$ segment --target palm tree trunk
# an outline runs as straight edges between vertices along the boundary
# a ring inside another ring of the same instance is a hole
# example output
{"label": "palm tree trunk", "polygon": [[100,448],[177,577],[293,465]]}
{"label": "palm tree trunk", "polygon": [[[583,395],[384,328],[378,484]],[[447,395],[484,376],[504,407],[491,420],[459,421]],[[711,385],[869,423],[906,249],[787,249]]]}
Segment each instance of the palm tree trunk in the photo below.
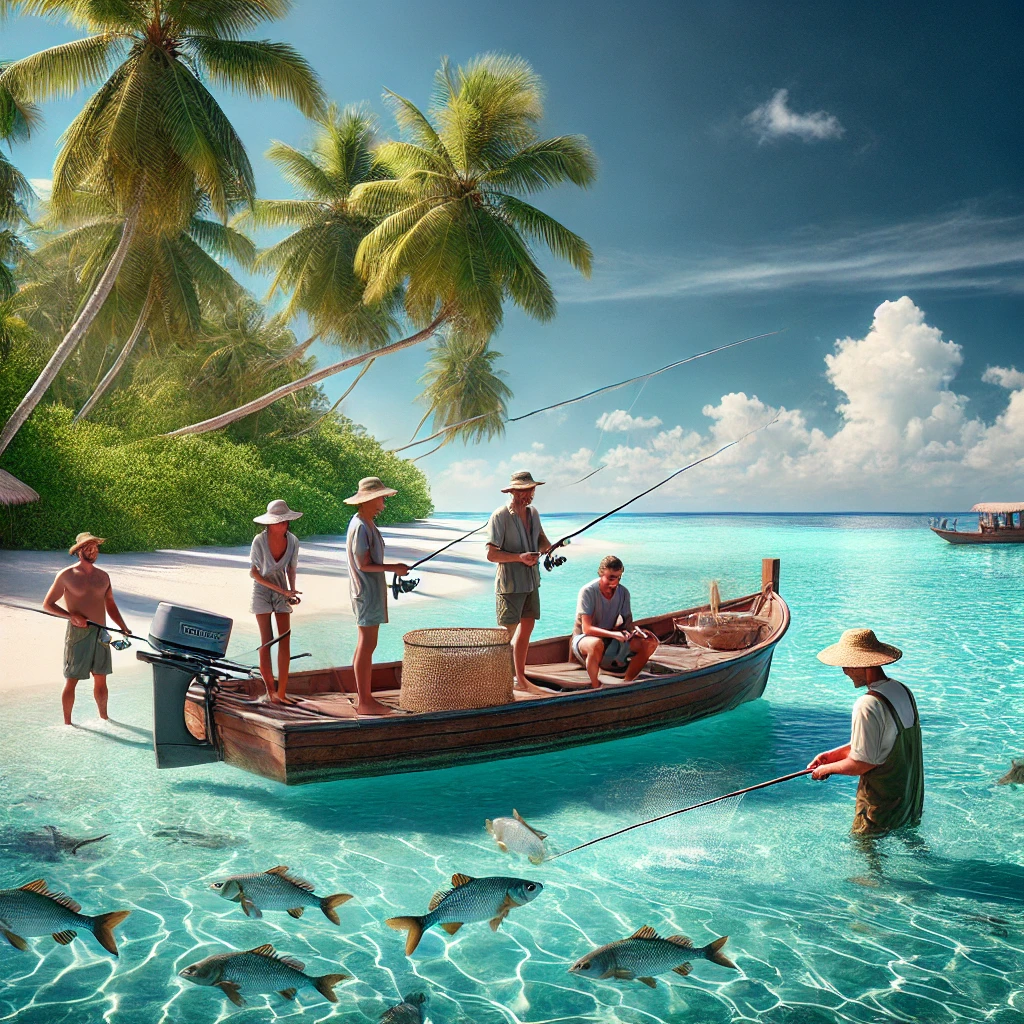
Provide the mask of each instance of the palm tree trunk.
{"label": "palm tree trunk", "polygon": [[305,427],[283,439],[288,440],[295,439],[312,431],[337,410],[343,401],[347,398],[372,366],[374,359],[370,359],[353,381],[329,410]]}
{"label": "palm tree trunk", "polygon": [[155,300],[155,286],[152,281],[143,308],[130,336],[113,364],[99,383],[90,397],[73,419],[73,425],[86,418],[116,377],[127,360],[145,327]]}
{"label": "palm tree trunk", "polygon": [[9,419],[0,436],[0,456],[5,451],[19,430],[38,404],[68,357],[81,341],[111,291],[128,251],[140,218],[142,199],[141,190],[125,221],[120,240],[107,266],[81,312],[52,356]]}
{"label": "palm tree trunk", "polygon": [[443,312],[426,328],[407,337],[373,350],[324,367],[234,409],[204,421],[180,428],[163,435],[169,437],[202,433],[219,429],[260,410],[297,391],[315,384],[330,376],[372,359],[394,353],[418,344],[431,337],[447,321],[447,314]]}

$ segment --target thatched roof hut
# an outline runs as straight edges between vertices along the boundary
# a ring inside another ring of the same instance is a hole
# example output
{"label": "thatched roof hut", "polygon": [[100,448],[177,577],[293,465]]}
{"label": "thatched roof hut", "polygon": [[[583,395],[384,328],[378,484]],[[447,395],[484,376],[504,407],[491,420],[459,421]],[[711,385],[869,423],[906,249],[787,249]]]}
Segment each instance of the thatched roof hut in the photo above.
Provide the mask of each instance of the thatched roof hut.
{"label": "thatched roof hut", "polygon": [[39,500],[38,493],[9,473],[0,468],[0,503],[10,505],[24,504]]}

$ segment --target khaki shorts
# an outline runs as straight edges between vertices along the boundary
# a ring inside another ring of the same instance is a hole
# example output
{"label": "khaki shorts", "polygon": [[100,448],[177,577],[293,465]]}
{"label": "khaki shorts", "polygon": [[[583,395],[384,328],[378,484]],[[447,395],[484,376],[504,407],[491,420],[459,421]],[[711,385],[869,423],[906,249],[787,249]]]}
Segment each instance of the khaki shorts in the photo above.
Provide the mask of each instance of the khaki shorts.
{"label": "khaki shorts", "polygon": [[90,674],[107,675],[112,672],[112,659],[110,646],[98,643],[99,632],[96,626],[78,627],[69,622],[66,634],[64,656],[64,678],[78,680],[88,678]]}
{"label": "khaki shorts", "polygon": [[512,593],[496,593],[496,601],[497,623],[502,626],[513,626],[518,624],[522,618],[536,620],[540,618],[540,607],[539,588],[528,592]]}

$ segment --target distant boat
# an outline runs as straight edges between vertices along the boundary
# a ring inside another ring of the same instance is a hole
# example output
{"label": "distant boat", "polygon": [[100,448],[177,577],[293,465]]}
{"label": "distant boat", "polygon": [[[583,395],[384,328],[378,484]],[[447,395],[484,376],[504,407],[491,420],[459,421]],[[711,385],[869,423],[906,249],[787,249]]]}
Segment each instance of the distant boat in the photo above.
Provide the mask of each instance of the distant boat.
{"label": "distant boat", "polygon": [[934,533],[951,544],[995,544],[1024,543],[1024,502],[997,503],[977,503],[970,511],[978,514],[978,525],[976,530],[958,530],[958,518],[953,518],[951,528],[949,519],[934,520],[928,525]]}

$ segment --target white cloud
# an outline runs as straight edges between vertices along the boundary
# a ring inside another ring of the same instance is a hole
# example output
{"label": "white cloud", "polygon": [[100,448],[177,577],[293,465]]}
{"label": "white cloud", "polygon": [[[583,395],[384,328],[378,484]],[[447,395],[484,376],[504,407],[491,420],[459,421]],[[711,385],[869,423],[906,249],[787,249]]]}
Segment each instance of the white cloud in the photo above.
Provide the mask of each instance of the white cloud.
{"label": "white cloud", "polygon": [[744,118],[744,123],[752,129],[762,143],[788,136],[794,136],[809,142],[840,138],[845,130],[836,116],[823,111],[804,114],[798,114],[789,107],[789,91],[783,88],[777,90],[767,102],[759,106]]}
{"label": "white cloud", "polygon": [[1018,371],[1015,367],[1007,368],[996,366],[988,366],[982,377],[982,382],[996,384],[1009,390],[1015,391],[1024,388],[1024,371]]}
{"label": "white cloud", "polygon": [[602,413],[596,422],[596,427],[605,432],[627,432],[635,430],[641,430],[652,429],[661,425],[662,421],[659,417],[653,416],[649,418],[637,417],[632,416],[627,410],[617,409],[609,412]]}
{"label": "white cloud", "polygon": [[53,182],[51,178],[32,178],[28,181],[38,197],[42,200],[48,200],[52,194]]}
{"label": "white cloud", "polygon": [[814,230],[803,232],[779,244],[749,248],[732,254],[700,253],[690,258],[611,251],[598,261],[590,282],[566,276],[559,279],[559,301],[577,303],[777,291],[802,288],[817,288],[843,292],[915,289],[968,289],[1017,294],[1024,291],[1024,215],[989,216],[968,208],[946,215],[838,236]]}
{"label": "white cloud", "polygon": [[[596,459],[587,447],[559,455],[538,444],[498,466],[494,475],[503,479],[509,468],[530,468],[549,482],[542,508],[606,508],[774,418],[777,422],[669,484],[643,502],[642,508],[681,509],[914,509],[968,507],[978,500],[1008,500],[1024,493],[1024,374],[1012,368],[990,367],[983,378],[1010,390],[1006,406],[991,424],[969,415],[967,399],[952,387],[964,360],[961,344],[943,338],[940,329],[927,323],[924,312],[907,296],[880,304],[864,337],[839,339],[825,361],[825,377],[834,388],[839,425],[831,434],[809,425],[802,411],[774,405],[756,395],[736,391],[702,407],[706,425],[698,431],[678,425],[657,432],[640,443],[617,445]],[[605,469],[591,481],[577,482],[600,465]]]}

